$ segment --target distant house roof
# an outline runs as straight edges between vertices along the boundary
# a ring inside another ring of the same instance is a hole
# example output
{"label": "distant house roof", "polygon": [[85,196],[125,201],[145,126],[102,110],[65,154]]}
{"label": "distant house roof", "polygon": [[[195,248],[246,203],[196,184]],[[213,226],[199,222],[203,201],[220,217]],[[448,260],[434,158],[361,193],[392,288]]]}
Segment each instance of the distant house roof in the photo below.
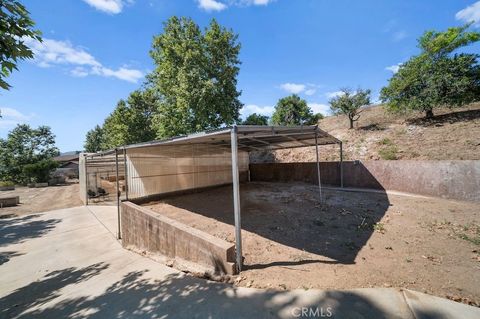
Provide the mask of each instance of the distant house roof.
{"label": "distant house roof", "polygon": [[79,164],[79,161],[75,160],[76,161],[61,162],[60,167],[61,168],[78,168]]}
{"label": "distant house roof", "polygon": [[53,160],[57,161],[58,162],[62,162],[78,161],[79,159],[79,154],[76,154],[72,155],[62,155],[54,157]]}

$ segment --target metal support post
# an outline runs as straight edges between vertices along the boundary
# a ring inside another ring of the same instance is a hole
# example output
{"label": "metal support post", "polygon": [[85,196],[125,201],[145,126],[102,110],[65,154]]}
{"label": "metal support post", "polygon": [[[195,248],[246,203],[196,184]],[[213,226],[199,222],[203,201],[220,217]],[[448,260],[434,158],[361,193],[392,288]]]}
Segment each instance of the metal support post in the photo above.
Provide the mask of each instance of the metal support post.
{"label": "metal support post", "polygon": [[115,149],[115,153],[116,171],[116,183],[117,203],[117,211],[118,231],[118,239],[121,239],[121,234],[120,215],[120,198],[119,179],[119,175],[118,156],[118,149]]}
{"label": "metal support post", "polygon": [[84,158],[84,162],[85,168],[84,166],[85,181],[86,203],[87,206],[88,204],[88,196],[89,198],[88,191],[88,179],[87,164],[87,160],[88,158],[85,154]]}
{"label": "metal support post", "polygon": [[342,189],[344,186],[343,169],[343,143],[340,141],[340,174],[340,185]]}
{"label": "metal support post", "polygon": [[320,167],[319,160],[318,143],[318,139],[317,132],[315,132],[315,139],[316,157],[317,173],[318,181],[319,193],[320,199],[320,203],[322,203],[322,195],[321,182]]}
{"label": "metal support post", "polygon": [[128,202],[128,186],[127,163],[127,157],[126,150],[124,147],[123,151],[124,163],[124,172],[125,190],[125,197]]}
{"label": "metal support post", "polygon": [[242,251],[241,228],[241,214],[240,199],[239,182],[238,159],[238,150],[237,131],[237,127],[233,126],[231,133],[231,145],[232,167],[233,198],[234,211],[235,227],[236,253],[236,259],[237,269],[239,273],[242,269]]}

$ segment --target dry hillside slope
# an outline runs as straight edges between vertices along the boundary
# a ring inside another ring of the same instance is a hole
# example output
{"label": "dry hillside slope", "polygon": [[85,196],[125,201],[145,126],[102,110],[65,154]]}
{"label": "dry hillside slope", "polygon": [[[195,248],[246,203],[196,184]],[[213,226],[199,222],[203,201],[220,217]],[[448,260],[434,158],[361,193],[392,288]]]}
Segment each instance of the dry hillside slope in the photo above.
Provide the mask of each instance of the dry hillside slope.
{"label": "dry hillside slope", "polygon": [[[425,160],[475,160],[480,159],[480,102],[463,108],[455,109],[443,109],[435,111],[435,117],[431,120],[425,120],[422,113],[413,113],[406,115],[396,115],[387,113],[382,106],[375,106],[367,108],[363,111],[359,120],[355,125],[355,129],[348,129],[348,119],[343,115],[326,117],[319,122],[320,128],[343,141],[345,160],[400,160],[404,159]],[[315,147],[302,148],[276,151],[272,153],[252,154],[250,162],[264,162],[268,161],[285,162],[308,162],[315,161]],[[321,160],[339,160],[338,146],[325,146],[320,148]]]}

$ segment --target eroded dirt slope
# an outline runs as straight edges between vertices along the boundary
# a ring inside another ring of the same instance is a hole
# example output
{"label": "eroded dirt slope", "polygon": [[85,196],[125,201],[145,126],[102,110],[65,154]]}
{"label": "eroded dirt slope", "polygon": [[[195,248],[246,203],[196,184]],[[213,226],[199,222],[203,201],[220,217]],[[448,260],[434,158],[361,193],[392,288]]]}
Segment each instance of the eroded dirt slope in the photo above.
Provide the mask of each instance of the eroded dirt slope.
{"label": "eroded dirt slope", "polygon": [[[382,106],[376,106],[367,108],[363,111],[359,120],[355,125],[355,129],[348,129],[348,119],[344,116],[332,116],[322,119],[319,123],[319,127],[343,141],[345,158],[347,160],[409,159],[428,160],[475,160],[480,159],[480,102],[464,108],[452,110],[446,109],[437,110],[434,120],[423,120],[423,114],[395,115],[386,113]],[[273,161],[280,162],[308,162],[315,161],[314,147],[282,150],[273,153],[251,154],[251,162],[257,162]],[[324,146],[320,148],[320,155],[322,160],[339,160],[338,146]]]}

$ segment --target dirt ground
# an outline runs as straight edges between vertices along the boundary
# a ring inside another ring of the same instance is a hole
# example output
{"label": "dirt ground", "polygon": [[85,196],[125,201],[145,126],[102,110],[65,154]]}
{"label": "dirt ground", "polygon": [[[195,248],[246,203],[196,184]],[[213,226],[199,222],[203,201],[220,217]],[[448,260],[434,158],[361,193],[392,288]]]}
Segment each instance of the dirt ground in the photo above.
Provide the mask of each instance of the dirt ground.
{"label": "dirt ground", "polygon": [[[404,287],[476,305],[480,305],[480,204],[414,196],[390,195],[383,193],[349,192],[334,190],[324,190],[325,203],[319,204],[318,188],[313,185],[298,183],[294,184],[268,183],[255,182],[241,185],[242,211],[242,233],[245,270],[235,279],[238,286],[279,289],[312,288],[343,289],[363,287]],[[152,210],[165,205],[170,205],[167,216],[230,242],[234,242],[233,214],[231,194],[231,187],[223,187],[196,194],[184,195],[146,204]]]}
{"label": "dirt ground", "polygon": [[52,186],[41,188],[15,187],[17,188],[12,191],[0,191],[0,197],[20,196],[20,206],[0,208],[0,217],[12,217],[64,208],[79,206],[83,204],[79,196],[79,184],[66,184],[68,185],[56,186]]}

